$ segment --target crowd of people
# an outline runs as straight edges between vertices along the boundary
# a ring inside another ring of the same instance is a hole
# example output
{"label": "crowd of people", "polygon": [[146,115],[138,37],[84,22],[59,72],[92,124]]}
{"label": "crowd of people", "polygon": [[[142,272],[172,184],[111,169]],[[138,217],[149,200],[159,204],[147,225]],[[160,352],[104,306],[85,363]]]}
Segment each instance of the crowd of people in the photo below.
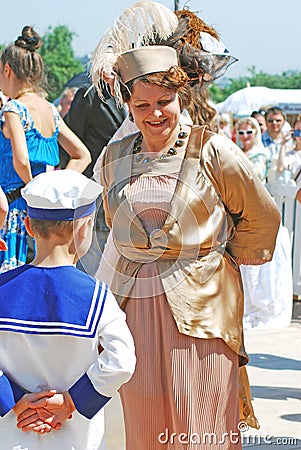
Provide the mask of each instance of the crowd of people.
{"label": "crowd of people", "polygon": [[[216,121],[219,128],[219,132],[233,140],[244,152],[253,163],[257,174],[264,183],[285,182],[292,180],[290,184],[300,184],[299,174],[298,173],[301,167],[301,161],[299,151],[301,148],[301,115],[295,115],[290,123],[287,119],[285,111],[281,108],[277,106],[271,106],[264,109],[254,111],[248,116],[242,116],[231,118],[219,117],[217,114]],[[285,180],[283,180],[283,174],[284,170],[289,171],[286,175]]]}
{"label": "crowd of people", "polygon": [[41,449],[109,450],[210,449],[241,449],[239,421],[257,429],[259,425],[253,409],[246,366],[249,359],[244,344],[244,327],[263,326],[292,300],[291,271],[285,231],[278,208],[268,190],[268,185],[288,169],[294,182],[301,184],[301,118],[287,128],[285,113],[277,105],[237,120],[234,127],[217,115],[210,102],[208,86],[238,60],[226,48],[215,29],[188,10],[172,11],[158,2],[143,0],[126,9],[100,40],[91,61],[91,85],[64,91],[59,110],[47,100],[43,60],[38,51],[43,42],[32,26],[25,26],[15,42],[2,50],[0,62],[0,88],[8,99],[0,112],[0,187],[0,335],[3,344],[0,349],[0,449],[12,450],[16,448]]}
{"label": "crowd of people", "polygon": [[[250,161],[257,175],[268,189],[276,183],[296,186],[296,200],[301,202],[300,187],[301,162],[299,152],[301,145],[301,118],[297,115],[290,124],[283,109],[277,106],[270,106],[265,109],[261,108],[257,111],[253,111],[249,116],[239,118],[233,121],[232,128],[227,121],[229,132],[228,137],[236,142]],[[281,225],[277,236],[276,245],[272,261],[260,267],[250,266],[241,266],[241,271],[244,288],[244,328],[257,328],[274,329],[286,327],[290,324],[292,313],[293,282],[292,267],[291,239],[287,228]],[[218,127],[224,135],[224,122]],[[220,123],[217,115],[217,122]]]}

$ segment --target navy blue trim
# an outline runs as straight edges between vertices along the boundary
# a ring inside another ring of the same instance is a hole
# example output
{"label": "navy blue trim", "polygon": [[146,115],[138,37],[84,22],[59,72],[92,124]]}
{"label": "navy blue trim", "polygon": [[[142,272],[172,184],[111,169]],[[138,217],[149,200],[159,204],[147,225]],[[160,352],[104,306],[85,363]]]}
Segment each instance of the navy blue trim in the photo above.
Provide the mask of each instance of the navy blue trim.
{"label": "navy blue trim", "polygon": [[21,388],[12,381],[3,373],[0,377],[0,414],[2,417],[8,413],[23,396],[26,393]]}
{"label": "navy blue trim", "polygon": [[84,374],[68,391],[71,396],[77,411],[85,417],[91,419],[111,398],[103,395],[96,391],[92,383],[87,374]]}
{"label": "navy blue trim", "polygon": [[[94,338],[102,315],[108,292],[108,286],[104,283],[95,281],[93,278],[73,267],[42,268],[26,265],[0,275],[0,331],[8,331],[28,334],[51,335],[66,335],[80,337]],[[17,285],[23,293],[18,298],[13,294]],[[40,281],[33,294],[31,286],[35,283],[39,276]],[[1,285],[1,280],[6,281]],[[14,275],[19,272],[19,276]]]}
{"label": "navy blue trim", "polygon": [[51,220],[56,221],[58,220],[69,221],[73,220],[90,215],[93,213],[96,207],[96,201],[93,201],[91,204],[85,205],[79,207],[75,209],[44,209],[32,207],[28,206],[28,216],[34,219],[47,220]]}
{"label": "navy blue trim", "polygon": [[[98,311],[97,307],[93,309],[91,319],[85,326],[78,326],[71,324],[67,324],[61,323],[53,324],[50,322],[45,324],[25,321],[21,324],[17,323],[13,320],[4,319],[6,320],[0,323],[0,331],[4,331],[21,332],[27,334],[52,335],[67,335],[85,337],[94,337],[103,310],[108,291],[105,289],[101,305]],[[99,298],[102,292],[102,290],[99,286],[97,295],[96,306],[99,305]]]}

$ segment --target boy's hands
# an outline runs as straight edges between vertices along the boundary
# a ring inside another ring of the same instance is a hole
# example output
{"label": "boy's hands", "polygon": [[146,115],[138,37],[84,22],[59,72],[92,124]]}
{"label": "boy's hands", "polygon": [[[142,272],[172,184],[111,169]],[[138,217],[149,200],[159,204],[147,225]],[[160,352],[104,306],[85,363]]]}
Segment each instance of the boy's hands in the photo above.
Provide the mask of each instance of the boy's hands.
{"label": "boy's hands", "polygon": [[52,429],[59,430],[64,422],[68,419],[72,417],[72,413],[75,411],[75,407],[71,397],[67,391],[63,393],[58,393],[55,391],[44,391],[44,392],[28,394],[23,397],[15,406],[13,409],[17,417],[17,427],[22,429],[23,432],[32,431],[42,434],[50,432]]}

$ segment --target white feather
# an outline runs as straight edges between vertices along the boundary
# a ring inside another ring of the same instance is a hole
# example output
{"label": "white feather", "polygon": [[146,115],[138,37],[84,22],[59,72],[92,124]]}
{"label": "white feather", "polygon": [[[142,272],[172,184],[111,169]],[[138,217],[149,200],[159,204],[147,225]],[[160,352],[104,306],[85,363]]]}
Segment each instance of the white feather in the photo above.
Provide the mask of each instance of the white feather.
{"label": "white feather", "polygon": [[[148,0],[141,0],[125,10],[115,21],[113,27],[107,30],[99,42],[94,52],[92,61],[91,72],[92,82],[100,92],[102,88],[98,86],[101,78],[101,74],[105,74],[109,75],[114,73],[114,67],[117,57],[122,53],[133,48],[153,43],[156,38],[166,39],[175,31],[178,25],[178,18],[170,9],[159,3]],[[118,85],[116,89],[118,92]]]}

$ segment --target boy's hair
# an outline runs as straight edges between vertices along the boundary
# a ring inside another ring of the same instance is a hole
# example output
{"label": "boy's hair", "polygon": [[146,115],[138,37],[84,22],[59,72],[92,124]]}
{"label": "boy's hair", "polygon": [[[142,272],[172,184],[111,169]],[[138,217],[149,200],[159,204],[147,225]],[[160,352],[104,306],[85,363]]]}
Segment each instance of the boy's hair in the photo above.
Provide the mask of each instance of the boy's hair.
{"label": "boy's hair", "polygon": [[[34,219],[29,217],[29,222],[33,233],[38,235],[43,238],[48,239],[51,234],[60,235],[64,235],[68,237],[73,233],[74,227],[74,221],[54,220],[50,220]],[[75,219],[78,220],[80,219]]]}

